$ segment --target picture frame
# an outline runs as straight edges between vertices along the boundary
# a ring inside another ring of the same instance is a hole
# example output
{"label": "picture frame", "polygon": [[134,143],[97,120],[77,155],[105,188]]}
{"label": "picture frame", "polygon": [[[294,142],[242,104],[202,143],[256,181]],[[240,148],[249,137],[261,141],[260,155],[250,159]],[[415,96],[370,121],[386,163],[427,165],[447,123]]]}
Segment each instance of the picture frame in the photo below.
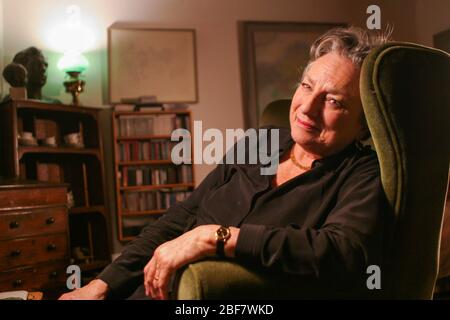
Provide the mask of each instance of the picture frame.
{"label": "picture frame", "polygon": [[156,103],[198,103],[196,48],[196,34],[194,29],[167,29],[149,28],[145,26],[121,23],[116,23],[108,28],[108,42],[109,102],[112,104],[135,99],[142,101],[150,100],[156,96]]}
{"label": "picture frame", "polygon": [[450,29],[446,29],[446,30],[440,32],[434,35],[433,36],[433,46],[438,49],[443,50],[449,53],[450,53]]}
{"label": "picture frame", "polygon": [[309,51],[312,44],[318,37],[333,27],[347,26],[343,23],[270,22],[239,21],[238,26],[241,69],[241,80],[242,84],[244,124],[246,128],[257,128],[261,116],[264,109],[270,102],[280,99],[291,99],[294,93],[302,71],[309,59]]}

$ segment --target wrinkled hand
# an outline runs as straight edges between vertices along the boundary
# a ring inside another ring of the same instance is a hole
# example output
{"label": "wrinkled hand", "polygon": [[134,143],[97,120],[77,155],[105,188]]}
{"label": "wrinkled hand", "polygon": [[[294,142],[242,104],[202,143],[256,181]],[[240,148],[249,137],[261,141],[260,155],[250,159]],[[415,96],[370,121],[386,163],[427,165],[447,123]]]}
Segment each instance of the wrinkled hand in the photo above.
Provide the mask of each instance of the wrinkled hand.
{"label": "wrinkled hand", "polygon": [[179,268],[191,262],[196,261],[204,257],[214,255],[216,250],[216,244],[214,234],[219,227],[218,225],[202,225],[176,238],[161,245],[156,249],[152,258],[144,269],[144,282],[146,294],[154,299],[168,299],[168,287],[169,281],[173,273]]}
{"label": "wrinkled hand", "polygon": [[63,294],[58,300],[104,300],[109,289],[107,284],[103,281],[99,279],[95,279],[88,284],[81,288],[75,290],[71,292]]}

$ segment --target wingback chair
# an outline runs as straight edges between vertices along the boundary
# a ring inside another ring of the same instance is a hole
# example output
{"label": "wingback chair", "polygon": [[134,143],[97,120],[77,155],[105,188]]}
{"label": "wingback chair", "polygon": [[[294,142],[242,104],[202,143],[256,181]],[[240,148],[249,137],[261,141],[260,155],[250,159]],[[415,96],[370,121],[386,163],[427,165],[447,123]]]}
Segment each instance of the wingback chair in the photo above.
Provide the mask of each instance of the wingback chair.
{"label": "wingback chair", "polygon": [[[392,245],[393,251],[390,270],[382,270],[380,297],[388,299],[432,299],[438,268],[438,255],[443,211],[446,194],[449,169],[450,147],[450,55],[442,51],[409,43],[389,43],[372,51],[363,63],[360,79],[360,90],[364,111],[380,164],[382,185],[396,216],[395,234]],[[258,298],[284,296],[287,290],[292,290],[290,297],[295,297],[295,286],[290,286],[254,268],[231,261],[209,260],[189,264],[181,274],[177,294],[179,299]],[[286,125],[290,101],[285,100],[269,105],[261,120],[262,124]]]}

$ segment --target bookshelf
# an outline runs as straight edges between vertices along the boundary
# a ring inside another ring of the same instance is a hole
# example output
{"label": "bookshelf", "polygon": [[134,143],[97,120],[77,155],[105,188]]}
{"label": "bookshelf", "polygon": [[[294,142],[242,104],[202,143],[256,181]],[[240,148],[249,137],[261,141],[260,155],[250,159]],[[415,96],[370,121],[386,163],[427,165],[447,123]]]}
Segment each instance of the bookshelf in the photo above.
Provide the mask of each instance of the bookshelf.
{"label": "bookshelf", "polygon": [[171,142],[171,132],[178,128],[184,128],[191,131],[192,123],[190,110],[152,110],[147,108],[136,111],[113,111],[112,116],[112,122],[114,146],[114,161],[116,196],[116,207],[118,227],[118,236],[120,241],[128,241],[133,239],[147,223],[160,217],[174,203],[183,200],[189,196],[195,186],[193,165],[175,165],[171,160],[171,151],[176,142]]}
{"label": "bookshelf", "polygon": [[[46,103],[34,100],[16,100],[0,103],[0,175],[6,177],[57,183],[66,183],[70,186],[67,198],[73,199],[69,205],[69,227],[71,263],[78,264],[82,270],[99,271],[110,262],[109,240],[109,212],[106,201],[103,156],[103,150],[99,120],[100,108],[53,104]],[[79,140],[75,143],[71,143],[64,138],[68,135],[78,133]],[[23,140],[24,132],[31,133],[33,139]],[[47,138],[55,139],[53,144],[47,144]]]}

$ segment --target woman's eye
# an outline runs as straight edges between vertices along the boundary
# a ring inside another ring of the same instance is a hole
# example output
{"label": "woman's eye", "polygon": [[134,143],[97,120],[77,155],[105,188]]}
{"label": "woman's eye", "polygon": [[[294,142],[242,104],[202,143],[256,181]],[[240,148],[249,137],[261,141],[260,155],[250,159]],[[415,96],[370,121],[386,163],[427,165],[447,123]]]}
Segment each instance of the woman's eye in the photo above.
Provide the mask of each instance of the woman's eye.
{"label": "woman's eye", "polygon": [[311,89],[311,86],[308,84],[304,82],[302,82],[301,85],[302,88],[307,89]]}
{"label": "woman's eye", "polygon": [[327,100],[329,101],[328,102],[335,106],[339,108],[342,108],[343,106],[342,102],[332,98],[331,98]]}

